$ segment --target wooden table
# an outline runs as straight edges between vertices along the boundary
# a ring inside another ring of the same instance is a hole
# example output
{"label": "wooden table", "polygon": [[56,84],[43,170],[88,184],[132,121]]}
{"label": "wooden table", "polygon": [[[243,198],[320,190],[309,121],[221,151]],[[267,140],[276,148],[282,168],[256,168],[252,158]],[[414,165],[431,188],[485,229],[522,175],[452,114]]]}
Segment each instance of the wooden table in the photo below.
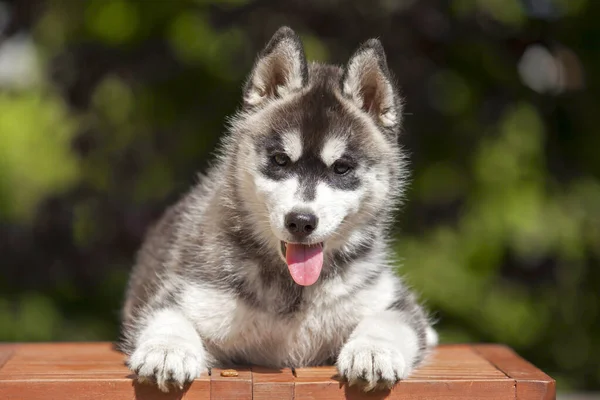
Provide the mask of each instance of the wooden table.
{"label": "wooden table", "polygon": [[51,343],[45,344],[0,344],[0,400],[57,399],[63,400],[80,399],[92,400],[101,399],[113,400],[128,399],[156,400],[179,399],[193,400],[208,399],[293,399],[297,400],[312,399],[425,399],[429,400],[508,399],[548,400],[555,399],[555,381],[506,347],[495,345],[455,345],[439,347],[427,363],[406,380],[397,385],[392,391],[363,394],[334,380],[335,367],[297,369],[295,377],[289,370],[270,370],[259,368],[240,369],[238,377],[222,377],[217,369],[210,376],[203,375],[182,391],[164,394],[153,386],[137,383],[134,375],[124,365],[124,356],[112,350],[110,343]]}

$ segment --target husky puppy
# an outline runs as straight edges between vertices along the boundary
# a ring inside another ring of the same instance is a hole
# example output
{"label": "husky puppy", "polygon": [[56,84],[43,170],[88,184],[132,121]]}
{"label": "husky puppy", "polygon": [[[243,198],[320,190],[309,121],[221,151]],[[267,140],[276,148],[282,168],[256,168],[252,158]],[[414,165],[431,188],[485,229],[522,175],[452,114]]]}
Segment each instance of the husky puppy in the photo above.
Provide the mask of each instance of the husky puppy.
{"label": "husky puppy", "polygon": [[160,389],[167,392],[171,384],[181,387],[208,368],[250,364],[276,368],[312,366],[335,363],[342,378],[365,389],[388,388],[411,373],[438,340],[426,313],[395,273],[387,233],[407,175],[403,154],[397,142],[402,120],[402,104],[387,67],[381,42],[373,38],[360,46],[344,67],[307,62],[300,38],[287,26],[277,31],[257,59],[243,90],[243,106],[233,117],[214,166],[191,191],[165,213],[161,220],[150,230],[131,275],[122,316],[122,337],[118,347],[128,355],[128,365],[141,379],[156,382]]}

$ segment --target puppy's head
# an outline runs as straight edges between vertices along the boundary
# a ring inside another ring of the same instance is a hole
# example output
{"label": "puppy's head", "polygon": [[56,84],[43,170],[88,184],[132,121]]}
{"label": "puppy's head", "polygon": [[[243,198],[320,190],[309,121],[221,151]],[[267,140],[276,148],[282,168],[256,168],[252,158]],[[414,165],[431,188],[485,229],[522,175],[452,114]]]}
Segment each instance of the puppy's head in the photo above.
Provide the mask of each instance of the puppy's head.
{"label": "puppy's head", "polygon": [[379,41],[372,39],[360,46],[344,68],[328,65],[308,64],[301,41],[291,29],[284,27],[278,30],[257,59],[244,89],[244,107],[232,122],[232,133],[237,158],[235,164],[236,184],[247,212],[251,216],[252,230],[271,245],[278,247],[281,255],[287,262],[292,277],[299,285],[311,285],[317,280],[323,267],[324,251],[350,251],[373,237],[368,234],[387,219],[395,197],[401,190],[402,161],[397,139],[401,123],[401,103],[389,74],[383,49]]}

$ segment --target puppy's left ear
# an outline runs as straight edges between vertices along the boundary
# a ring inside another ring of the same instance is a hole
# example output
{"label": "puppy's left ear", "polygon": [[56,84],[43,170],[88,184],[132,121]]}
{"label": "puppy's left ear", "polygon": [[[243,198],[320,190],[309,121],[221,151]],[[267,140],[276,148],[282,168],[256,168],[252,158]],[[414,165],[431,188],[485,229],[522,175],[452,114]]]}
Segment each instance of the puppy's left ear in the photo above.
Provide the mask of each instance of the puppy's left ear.
{"label": "puppy's left ear", "polygon": [[244,105],[247,109],[263,105],[270,99],[281,98],[301,89],[307,85],[308,79],[308,73],[307,62],[303,46],[299,37],[291,28],[285,26],[278,29],[258,57],[244,88]]}
{"label": "puppy's left ear", "polygon": [[388,132],[398,134],[402,117],[402,104],[389,71],[383,47],[378,39],[370,39],[359,47],[349,60],[343,75],[341,85],[342,93],[364,111],[369,114],[376,124]]}

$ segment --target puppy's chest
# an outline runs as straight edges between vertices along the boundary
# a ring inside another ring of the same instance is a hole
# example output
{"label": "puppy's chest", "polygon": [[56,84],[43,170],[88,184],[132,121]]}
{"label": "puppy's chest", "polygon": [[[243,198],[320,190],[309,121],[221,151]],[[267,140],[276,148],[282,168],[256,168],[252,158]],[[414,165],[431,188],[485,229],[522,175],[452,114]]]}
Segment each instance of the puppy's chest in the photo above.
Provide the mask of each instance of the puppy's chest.
{"label": "puppy's chest", "polygon": [[305,307],[300,311],[287,315],[275,314],[255,309],[244,307],[238,309],[227,336],[221,344],[222,350],[230,356],[236,358],[238,357],[250,362],[277,366],[284,365],[301,365],[322,362],[341,347],[358,322],[358,318],[342,305],[330,307]]}
{"label": "puppy's chest", "polygon": [[224,361],[241,360],[255,364],[275,366],[297,366],[325,362],[327,358],[339,350],[363,315],[364,308],[351,299],[326,303],[305,299],[297,310],[287,313],[275,312],[276,307],[265,309],[253,306],[241,299],[222,294],[212,293],[212,310],[190,311],[200,334],[205,341],[209,350],[216,358]]}

